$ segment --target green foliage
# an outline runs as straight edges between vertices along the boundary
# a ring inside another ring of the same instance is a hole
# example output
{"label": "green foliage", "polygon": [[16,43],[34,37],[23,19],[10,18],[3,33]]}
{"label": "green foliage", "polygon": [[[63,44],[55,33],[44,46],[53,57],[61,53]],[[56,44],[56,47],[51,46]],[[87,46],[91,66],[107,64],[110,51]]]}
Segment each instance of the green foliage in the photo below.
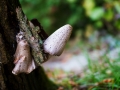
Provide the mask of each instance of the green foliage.
{"label": "green foliage", "polygon": [[102,18],[104,14],[104,12],[103,8],[96,8],[94,9],[93,9],[89,17],[93,20],[98,20]]}
{"label": "green foliage", "polygon": [[92,25],[92,26],[94,30],[98,30],[101,29],[109,32],[112,34],[118,34],[114,32],[116,31],[118,32],[120,28],[120,7],[120,1],[118,0],[20,0],[22,7],[24,11],[24,12],[30,20],[34,18],[38,19],[40,23],[41,23],[44,28],[49,34],[56,30],[58,28],[65,24],[69,23],[70,24],[74,27],[74,31],[78,30],[82,30],[85,31],[86,29],[84,28],[88,25]]}

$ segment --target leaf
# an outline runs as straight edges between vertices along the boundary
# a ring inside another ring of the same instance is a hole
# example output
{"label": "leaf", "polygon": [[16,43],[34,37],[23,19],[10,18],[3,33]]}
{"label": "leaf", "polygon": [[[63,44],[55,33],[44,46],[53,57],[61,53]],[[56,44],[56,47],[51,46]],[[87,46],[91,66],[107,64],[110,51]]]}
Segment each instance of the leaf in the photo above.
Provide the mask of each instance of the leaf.
{"label": "leaf", "polygon": [[98,20],[102,18],[104,14],[104,9],[99,7],[94,9],[93,9],[89,17],[93,20]]}

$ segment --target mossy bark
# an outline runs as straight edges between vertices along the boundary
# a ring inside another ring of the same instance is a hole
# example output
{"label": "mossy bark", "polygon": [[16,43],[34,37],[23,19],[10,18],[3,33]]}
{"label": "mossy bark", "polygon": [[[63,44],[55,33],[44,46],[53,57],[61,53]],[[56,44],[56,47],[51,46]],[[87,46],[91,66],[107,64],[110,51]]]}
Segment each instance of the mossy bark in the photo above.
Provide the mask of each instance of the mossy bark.
{"label": "mossy bark", "polygon": [[0,0],[0,90],[56,90],[57,86],[49,80],[45,74],[43,69],[40,67],[33,71],[32,73],[28,74],[20,74],[16,76],[12,74],[12,70],[14,67],[13,61],[14,59],[14,55],[16,47],[16,34],[20,31],[17,18],[16,13],[16,9],[18,6],[20,7],[19,1],[17,0]]}

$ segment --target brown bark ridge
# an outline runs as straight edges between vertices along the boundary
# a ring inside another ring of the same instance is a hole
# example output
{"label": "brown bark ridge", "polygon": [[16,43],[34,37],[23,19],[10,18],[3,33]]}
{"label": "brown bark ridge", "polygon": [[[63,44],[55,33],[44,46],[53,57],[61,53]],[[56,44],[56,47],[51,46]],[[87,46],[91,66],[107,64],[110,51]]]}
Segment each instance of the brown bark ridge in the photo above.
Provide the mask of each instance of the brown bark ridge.
{"label": "brown bark ridge", "polygon": [[0,0],[0,90],[56,90],[57,86],[49,80],[45,74],[43,69],[40,67],[33,71],[32,73],[28,74],[20,74],[16,76],[12,74],[12,70],[14,67],[13,61],[14,59],[14,55],[16,47],[16,35],[19,31],[20,30],[19,27],[16,15],[16,9],[18,6],[20,7],[19,1],[17,0]]}

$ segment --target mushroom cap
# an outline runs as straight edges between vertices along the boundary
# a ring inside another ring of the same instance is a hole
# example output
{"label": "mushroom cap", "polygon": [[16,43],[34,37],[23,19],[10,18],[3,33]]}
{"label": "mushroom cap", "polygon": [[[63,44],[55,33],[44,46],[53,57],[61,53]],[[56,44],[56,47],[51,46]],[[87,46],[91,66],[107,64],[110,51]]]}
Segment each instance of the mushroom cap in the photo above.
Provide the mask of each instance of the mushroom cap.
{"label": "mushroom cap", "polygon": [[58,56],[62,54],[60,53],[62,53],[66,43],[68,40],[71,34],[72,30],[72,26],[68,24],[65,25],[61,27],[48,37],[43,44],[43,47],[45,52],[51,54],[49,55],[54,55]]}

